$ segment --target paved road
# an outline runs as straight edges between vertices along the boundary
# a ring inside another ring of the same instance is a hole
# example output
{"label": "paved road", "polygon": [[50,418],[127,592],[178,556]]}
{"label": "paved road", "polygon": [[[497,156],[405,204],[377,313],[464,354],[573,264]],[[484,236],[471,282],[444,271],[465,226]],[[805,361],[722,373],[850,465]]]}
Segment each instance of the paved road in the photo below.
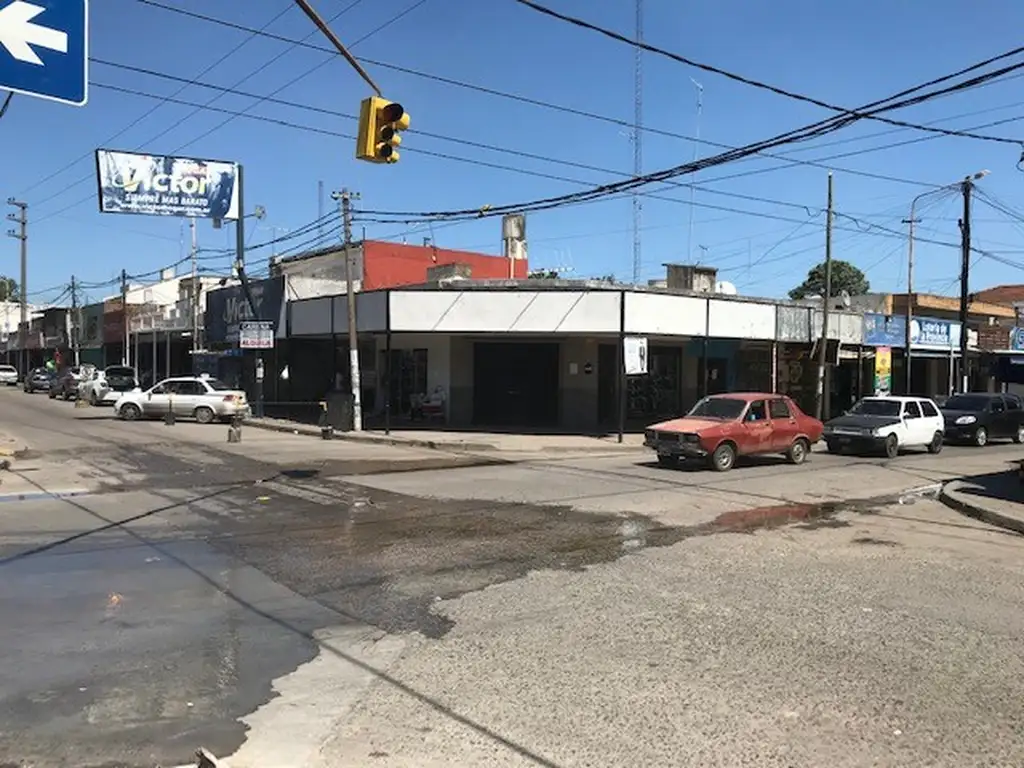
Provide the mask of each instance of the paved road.
{"label": "paved road", "polygon": [[[1012,764],[1023,750],[1024,606],[1021,539],[981,526],[906,491],[975,467],[1000,465],[1019,448],[947,449],[938,457],[907,455],[894,462],[819,455],[800,468],[764,462],[724,475],[656,470],[643,454],[462,467],[475,458],[246,430],[242,445],[228,445],[223,427],[115,423],[106,412],[0,391],[0,423],[34,447],[0,486],[0,648],[0,765],[149,766],[183,763],[199,743],[224,756],[240,748],[231,766],[391,766],[948,765]],[[801,521],[772,531],[754,527],[786,518]]]}

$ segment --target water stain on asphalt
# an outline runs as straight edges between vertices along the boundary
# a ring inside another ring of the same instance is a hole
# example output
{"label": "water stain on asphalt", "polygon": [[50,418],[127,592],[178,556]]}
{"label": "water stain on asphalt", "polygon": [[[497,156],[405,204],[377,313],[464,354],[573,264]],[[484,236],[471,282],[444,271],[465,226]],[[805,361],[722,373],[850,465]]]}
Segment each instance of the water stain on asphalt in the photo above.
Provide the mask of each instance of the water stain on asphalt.
{"label": "water stain on asphalt", "polygon": [[525,576],[531,571],[546,569],[576,570],[611,561],[645,549],[669,546],[694,537],[751,533],[788,526],[803,530],[849,526],[841,512],[871,513],[890,502],[779,504],[726,513],[707,523],[690,527],[666,526],[646,516],[581,512],[568,508],[515,503],[445,500],[416,498],[336,481],[330,482],[294,482],[265,484],[244,500],[237,498],[218,511],[201,511],[207,522],[207,542],[253,566],[298,593],[326,605],[348,619],[372,625],[388,632],[418,632],[437,639],[453,628],[452,620],[434,610],[434,603]]}

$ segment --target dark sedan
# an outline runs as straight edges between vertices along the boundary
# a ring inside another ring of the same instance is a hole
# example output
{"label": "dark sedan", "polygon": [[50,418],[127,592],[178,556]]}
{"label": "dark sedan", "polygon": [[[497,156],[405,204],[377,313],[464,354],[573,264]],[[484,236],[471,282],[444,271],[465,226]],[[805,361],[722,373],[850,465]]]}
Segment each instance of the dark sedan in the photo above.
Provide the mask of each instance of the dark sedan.
{"label": "dark sedan", "polygon": [[24,392],[31,394],[40,391],[49,391],[52,379],[54,378],[54,373],[43,367],[38,367],[31,370],[24,380],[23,387]]}
{"label": "dark sedan", "polygon": [[1014,395],[997,393],[964,393],[951,396],[940,408],[945,421],[946,441],[971,443],[977,446],[984,446],[993,438],[1011,439],[1018,444],[1024,442],[1024,408],[1020,399]]}

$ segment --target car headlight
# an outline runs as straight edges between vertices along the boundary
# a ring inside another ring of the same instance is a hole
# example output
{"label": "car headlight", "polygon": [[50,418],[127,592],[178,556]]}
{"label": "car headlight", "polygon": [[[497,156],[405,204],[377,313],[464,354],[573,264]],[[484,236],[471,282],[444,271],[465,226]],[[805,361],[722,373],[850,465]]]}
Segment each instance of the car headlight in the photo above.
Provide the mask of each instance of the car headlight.
{"label": "car headlight", "polygon": [[966,425],[975,423],[978,419],[972,415],[965,415],[957,418],[955,423],[958,425]]}
{"label": "car headlight", "polygon": [[871,436],[876,437],[881,437],[882,433],[882,432],[881,428],[875,428],[870,431]]}

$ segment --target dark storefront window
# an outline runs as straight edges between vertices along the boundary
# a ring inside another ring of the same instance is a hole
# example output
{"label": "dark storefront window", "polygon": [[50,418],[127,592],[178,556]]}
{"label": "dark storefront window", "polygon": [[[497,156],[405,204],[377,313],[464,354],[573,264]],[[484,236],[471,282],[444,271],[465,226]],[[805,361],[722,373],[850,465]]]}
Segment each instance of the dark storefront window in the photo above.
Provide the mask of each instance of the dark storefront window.
{"label": "dark storefront window", "polygon": [[393,414],[407,414],[411,409],[412,396],[418,394],[429,395],[427,374],[428,358],[428,349],[392,349],[391,354],[390,369],[390,403]]}
{"label": "dark storefront window", "polygon": [[627,419],[649,419],[679,416],[681,412],[681,382],[682,350],[678,348],[652,346],[649,351],[648,366],[648,375],[628,376],[627,387]]}

